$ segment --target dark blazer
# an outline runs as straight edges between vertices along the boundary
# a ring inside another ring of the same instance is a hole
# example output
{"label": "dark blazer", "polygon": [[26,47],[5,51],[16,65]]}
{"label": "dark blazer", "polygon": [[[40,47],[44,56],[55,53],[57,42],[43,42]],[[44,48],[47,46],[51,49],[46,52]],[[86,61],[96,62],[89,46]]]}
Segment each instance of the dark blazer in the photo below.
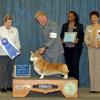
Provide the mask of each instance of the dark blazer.
{"label": "dark blazer", "polygon": [[[83,26],[81,23],[77,23],[74,25],[73,32],[77,32],[77,38],[79,39],[78,43],[74,46],[77,47],[82,47],[82,42],[84,41],[84,37]],[[61,36],[61,41],[64,37],[64,32],[68,32],[68,29],[69,23],[64,23],[66,24],[63,24],[60,36]],[[63,44],[64,46],[64,43]]]}

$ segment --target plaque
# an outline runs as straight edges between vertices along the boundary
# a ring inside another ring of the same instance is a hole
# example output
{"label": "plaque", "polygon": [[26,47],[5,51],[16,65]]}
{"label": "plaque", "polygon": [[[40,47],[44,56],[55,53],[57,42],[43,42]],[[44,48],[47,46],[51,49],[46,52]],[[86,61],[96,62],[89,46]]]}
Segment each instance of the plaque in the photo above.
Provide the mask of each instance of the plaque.
{"label": "plaque", "polygon": [[76,37],[77,33],[78,32],[65,32],[64,35],[64,40],[65,44],[67,42],[75,42]]}
{"label": "plaque", "polygon": [[13,59],[20,54],[20,51],[15,47],[13,43],[6,38],[1,38],[0,40],[0,44],[1,46],[10,58]]}
{"label": "plaque", "polygon": [[66,92],[67,95],[71,96],[76,94],[77,92],[77,85],[76,87],[74,83],[66,83],[65,87],[64,88]]}
{"label": "plaque", "polygon": [[66,98],[70,98],[73,97],[71,98],[76,97],[74,98],[78,97],[78,81],[75,79],[71,78],[66,80],[62,79],[44,79],[46,80],[42,79],[43,80],[39,79],[40,80],[36,79],[23,78],[19,79],[17,78],[13,80],[13,97],[23,97],[27,96],[30,92],[30,91],[34,93],[34,92],[39,93],[41,93],[46,94],[60,91]]}
{"label": "plaque", "polygon": [[14,69],[14,77],[30,77],[31,67],[30,65],[16,65]]}
{"label": "plaque", "polygon": [[99,41],[100,41],[100,30],[97,30],[96,36],[96,40]]}
{"label": "plaque", "polygon": [[33,88],[42,89],[46,90],[47,89],[57,89],[59,87],[57,85],[51,84],[36,84],[38,85],[33,85]]}

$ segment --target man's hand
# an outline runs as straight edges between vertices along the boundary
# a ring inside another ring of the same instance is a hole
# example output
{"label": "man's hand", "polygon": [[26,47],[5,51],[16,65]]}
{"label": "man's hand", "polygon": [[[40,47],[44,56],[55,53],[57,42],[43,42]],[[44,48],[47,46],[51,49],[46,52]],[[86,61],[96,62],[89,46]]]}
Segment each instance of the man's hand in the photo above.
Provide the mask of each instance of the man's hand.
{"label": "man's hand", "polygon": [[46,48],[44,47],[39,49],[39,54],[43,54],[46,50]]}

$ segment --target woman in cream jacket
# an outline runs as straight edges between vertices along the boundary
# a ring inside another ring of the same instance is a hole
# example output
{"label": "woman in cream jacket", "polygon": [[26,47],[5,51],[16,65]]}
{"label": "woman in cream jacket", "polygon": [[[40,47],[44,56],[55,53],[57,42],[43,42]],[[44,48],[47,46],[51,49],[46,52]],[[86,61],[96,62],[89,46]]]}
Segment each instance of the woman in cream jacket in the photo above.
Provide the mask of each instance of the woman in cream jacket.
{"label": "woman in cream jacket", "polygon": [[100,39],[100,33],[99,35],[100,31],[99,17],[99,13],[96,11],[94,11],[90,13],[90,15],[91,25],[89,25],[86,27],[85,38],[84,37],[86,45],[88,49],[89,65],[90,83],[90,92],[93,93],[99,93],[100,91],[100,41],[99,43]]}

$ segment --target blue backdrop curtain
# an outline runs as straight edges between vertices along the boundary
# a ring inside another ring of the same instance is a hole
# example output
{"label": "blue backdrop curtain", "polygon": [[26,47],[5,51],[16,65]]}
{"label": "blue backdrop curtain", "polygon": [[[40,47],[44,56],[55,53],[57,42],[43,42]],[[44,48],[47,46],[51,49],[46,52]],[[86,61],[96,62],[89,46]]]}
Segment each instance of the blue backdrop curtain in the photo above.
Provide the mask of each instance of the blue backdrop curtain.
{"label": "blue backdrop curtain", "polygon": [[[48,15],[48,17],[52,20],[56,21],[60,26],[61,27],[63,23],[65,23],[67,18],[65,14],[71,10],[73,10],[77,12],[80,18],[80,22],[84,24],[84,28],[88,23],[89,25],[89,13],[93,10],[98,10],[99,12],[100,6],[100,0],[0,0],[0,25],[2,25],[3,21],[2,22],[4,15],[9,14],[10,14],[13,16],[14,22],[13,20],[13,25],[19,29],[19,32],[21,44],[21,54],[17,59],[17,64],[29,64],[30,51],[32,50],[34,51],[41,47],[42,46],[41,39],[41,35],[40,31],[39,26],[36,22],[34,18],[34,15],[37,10],[41,10],[45,11]],[[87,49],[83,43],[84,46],[80,61],[80,84],[83,86],[88,86],[89,84],[88,64],[88,58]]]}

